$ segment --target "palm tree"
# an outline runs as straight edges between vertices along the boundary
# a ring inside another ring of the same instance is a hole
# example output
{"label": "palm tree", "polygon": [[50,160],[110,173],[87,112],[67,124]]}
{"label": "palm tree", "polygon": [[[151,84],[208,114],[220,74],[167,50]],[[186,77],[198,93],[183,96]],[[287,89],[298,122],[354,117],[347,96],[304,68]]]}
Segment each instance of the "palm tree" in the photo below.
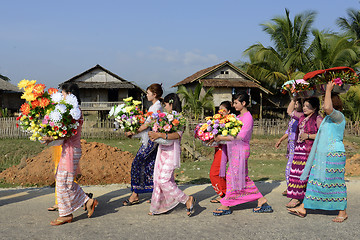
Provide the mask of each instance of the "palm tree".
{"label": "palm tree", "polygon": [[337,24],[340,28],[344,30],[347,35],[352,37],[351,38],[355,41],[360,41],[360,10],[356,10],[351,8],[347,10],[347,12],[348,18],[340,17],[337,20]]}
{"label": "palm tree", "polygon": [[274,47],[266,47],[259,43],[253,45],[244,51],[245,54],[249,56],[251,63],[248,65],[247,72],[255,78],[265,82],[266,85],[275,89],[281,85],[285,81],[301,77],[303,74],[301,66],[305,66],[309,61],[306,51],[309,45],[310,32],[316,13],[311,11],[296,15],[293,21],[290,18],[290,13],[288,9],[285,9],[285,17],[275,17],[269,22],[262,25],[265,32],[269,34],[271,39],[274,43]]}
{"label": "palm tree", "polygon": [[199,116],[203,113],[205,109],[213,110],[214,112],[214,106],[212,93],[214,89],[213,87],[212,87],[205,91],[205,94],[201,94],[201,90],[203,89],[203,83],[198,83],[200,84],[197,84],[194,90],[189,89],[189,90],[184,86],[179,86],[177,93],[179,94],[182,99],[184,103],[184,105],[183,109],[187,109],[184,112],[189,114],[191,116],[198,120]]}
{"label": "palm tree", "polygon": [[332,34],[334,33],[321,32],[317,30],[312,31],[314,38],[312,43],[307,51],[307,54],[311,60],[305,68],[308,71],[312,71],[320,69],[323,69],[340,66],[347,66],[356,69],[360,68],[360,45],[357,43],[351,40],[351,36],[347,36]]}

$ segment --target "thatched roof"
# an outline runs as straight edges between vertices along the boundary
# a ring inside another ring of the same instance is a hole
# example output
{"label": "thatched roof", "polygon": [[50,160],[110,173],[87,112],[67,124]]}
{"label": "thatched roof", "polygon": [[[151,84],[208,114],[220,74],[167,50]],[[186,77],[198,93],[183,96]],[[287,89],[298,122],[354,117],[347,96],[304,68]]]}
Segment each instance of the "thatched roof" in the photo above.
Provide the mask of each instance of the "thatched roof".
{"label": "thatched roof", "polygon": [[[124,79],[103,67],[98,64],[97,65],[91,68],[80,74],[75,76],[68,80],[64,82],[59,84],[60,88],[64,83],[72,82],[76,82],[76,83],[79,87],[80,88],[99,88],[104,89],[121,88],[132,89],[136,88],[143,92],[145,92],[144,90],[135,84],[132,83]],[[107,82],[96,82],[92,81],[86,82],[76,81],[76,80],[89,73],[97,69],[101,69],[100,70],[105,72],[117,79],[119,81],[113,82],[115,81]]]}
{"label": "thatched roof", "polygon": [[5,91],[20,92],[21,92],[16,86],[12,84],[7,81],[4,80],[0,78],[0,90]]}
{"label": "thatched roof", "polygon": [[239,80],[238,78],[228,79],[220,79],[216,78],[218,79],[203,79],[199,81],[202,82],[204,87],[235,87],[254,88],[260,88],[262,87],[258,84],[254,82],[246,80]]}

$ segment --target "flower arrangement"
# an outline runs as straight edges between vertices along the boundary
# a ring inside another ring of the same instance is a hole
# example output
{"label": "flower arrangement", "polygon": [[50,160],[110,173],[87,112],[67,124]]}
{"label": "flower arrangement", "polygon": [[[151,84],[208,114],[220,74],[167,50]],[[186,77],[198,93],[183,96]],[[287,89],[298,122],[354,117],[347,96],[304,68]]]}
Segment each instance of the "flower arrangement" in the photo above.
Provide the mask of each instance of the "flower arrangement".
{"label": "flower arrangement", "polygon": [[179,131],[183,131],[184,127],[185,129],[186,120],[182,115],[181,113],[178,113],[174,111],[172,113],[168,113],[159,111],[157,113],[153,113],[149,112],[149,115],[151,115],[150,128],[151,126],[152,131],[156,132],[165,133],[171,133]]}
{"label": "flower arrangement", "polygon": [[220,113],[218,113],[211,117],[206,118],[207,122],[198,124],[195,129],[195,138],[197,138],[205,142],[206,142],[212,139],[217,135],[220,134],[224,136],[228,136],[229,135],[235,137],[237,136],[240,131],[243,124],[234,114],[231,114],[224,116]]}
{"label": "flower arrangement", "polygon": [[52,136],[55,140],[61,137],[68,137],[77,134],[77,130],[81,116],[81,111],[78,105],[77,99],[74,95],[70,94],[65,97],[55,88],[49,88],[46,93],[44,84],[36,84],[36,80],[32,80],[30,81],[25,79],[20,81],[18,85],[19,89],[24,89],[24,92],[21,98],[27,101],[21,106],[20,111],[21,112],[17,120],[18,120],[17,127],[21,127],[25,131],[31,133],[30,140],[34,141],[38,140],[41,141],[43,136]]}
{"label": "flower arrangement", "polygon": [[124,99],[125,103],[117,106],[112,107],[109,113],[108,117],[110,118],[114,118],[115,120],[115,124],[117,128],[119,127],[125,131],[129,131],[134,132],[145,122],[145,117],[143,113],[144,112],[140,110],[140,107],[141,101],[133,100],[132,96]]}
{"label": "flower arrangement", "polygon": [[327,71],[323,73],[318,75],[315,77],[311,79],[309,79],[309,82],[311,82],[315,84],[326,84],[330,81],[333,81],[336,85],[340,86],[344,84],[349,84],[353,85],[359,83],[359,78],[355,72],[349,70],[347,71],[341,71],[337,70],[339,71]]}

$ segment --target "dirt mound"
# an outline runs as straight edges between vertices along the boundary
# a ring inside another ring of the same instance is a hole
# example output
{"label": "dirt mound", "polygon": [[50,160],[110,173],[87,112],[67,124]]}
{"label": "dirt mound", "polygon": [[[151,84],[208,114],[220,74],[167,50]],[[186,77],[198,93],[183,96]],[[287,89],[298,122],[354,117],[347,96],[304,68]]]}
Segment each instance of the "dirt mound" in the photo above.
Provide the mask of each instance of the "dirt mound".
{"label": "dirt mound", "polygon": [[[82,155],[80,162],[80,167],[82,175],[78,180],[79,183],[85,185],[107,184],[116,183],[130,183],[130,174],[131,166],[134,156],[129,152],[121,150],[115,147],[111,147],[105,144],[94,142],[87,142],[81,139]],[[22,161],[19,165],[11,167],[0,173],[0,179],[4,179],[4,182],[22,184],[51,185],[55,185],[54,170],[54,164],[52,160],[52,148],[49,147],[34,157]]]}
{"label": "dirt mound", "polygon": [[360,174],[360,154],[355,154],[354,156],[348,159],[347,158],[345,169],[346,170],[345,172],[347,176],[359,176]]}

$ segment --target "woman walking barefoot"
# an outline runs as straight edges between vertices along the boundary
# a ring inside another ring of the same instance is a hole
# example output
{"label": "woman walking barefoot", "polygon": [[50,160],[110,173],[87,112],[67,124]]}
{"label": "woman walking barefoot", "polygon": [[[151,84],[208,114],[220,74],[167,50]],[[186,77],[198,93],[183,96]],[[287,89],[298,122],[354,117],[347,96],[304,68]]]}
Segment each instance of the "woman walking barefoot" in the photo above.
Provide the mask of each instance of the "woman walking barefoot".
{"label": "woman walking barefoot", "polygon": [[[243,91],[236,94],[233,98],[233,105],[236,111],[240,111],[239,119],[244,123],[239,133],[236,138],[229,136],[225,136],[217,135],[215,141],[229,141],[227,144],[227,150],[229,162],[229,166],[226,173],[226,196],[220,200],[221,206],[214,211],[213,210],[213,215],[218,216],[231,214],[232,212],[229,207],[257,200],[257,207],[252,210],[256,213],[273,212],[271,206],[267,204],[267,200],[260,192],[248,175],[248,159],[250,155],[250,145],[249,143],[251,138],[253,127],[253,120],[252,116],[246,107],[249,103],[249,95]],[[220,169],[220,172],[225,171],[225,169]]]}
{"label": "woman walking barefoot", "polygon": [[[159,138],[174,140],[172,144],[168,145],[164,145],[160,144],[156,157],[154,173],[154,189],[152,195],[150,210],[149,215],[152,215],[164,213],[174,208],[180,203],[186,204],[187,214],[190,217],[193,213],[195,200],[193,196],[189,196],[179,189],[174,180],[174,170],[180,166],[180,146],[182,131],[171,133],[162,133],[150,131],[148,134],[151,140],[153,141]],[[172,93],[167,95],[164,99],[165,108],[168,113],[177,113],[181,112],[181,103],[177,94]]]}
{"label": "woman walking barefoot", "polygon": [[[50,223],[52,225],[59,225],[71,222],[73,218],[73,214],[72,213],[85,204],[85,206],[88,212],[88,217],[92,216],[98,203],[97,199],[90,199],[75,181],[76,176],[80,174],[79,162],[81,155],[81,143],[80,145],[81,131],[83,122],[83,118],[81,116],[76,134],[70,137],[63,139],[62,152],[56,173],[56,191],[59,213],[59,217]],[[76,84],[66,83],[62,85],[62,93],[65,99],[67,95],[72,94],[76,96],[79,104],[80,104],[79,89]],[[44,137],[45,145],[54,140],[52,137]]]}
{"label": "woman walking barefoot", "polygon": [[319,99],[315,97],[311,97],[304,100],[303,107],[303,113],[299,113],[288,107],[288,112],[293,112],[291,116],[299,120],[298,128],[297,133],[298,137],[295,143],[294,154],[289,176],[289,181],[287,191],[287,197],[292,199],[286,205],[286,207],[291,208],[300,205],[304,198],[306,189],[307,179],[300,180],[300,176],[303,171],[310,152],[315,138],[317,134],[319,128],[322,121],[322,117],[318,114],[319,108]]}
{"label": "woman walking barefoot", "polygon": [[345,125],[346,124],[344,115],[341,113],[342,109],[342,103],[340,97],[331,93],[335,83],[329,82],[327,85],[323,107],[326,116],[321,124],[303,173],[299,179],[306,179],[310,171],[309,178],[303,203],[299,207],[288,209],[289,212],[301,217],[306,217],[306,209],[339,210],[338,215],[331,221],[341,223],[349,217],[346,212],[347,204],[347,192],[344,178],[346,158],[345,150],[343,140]]}
{"label": "woman walking barefoot", "polygon": [[[215,203],[220,203],[221,198],[225,197],[226,191],[226,181],[225,176],[220,176],[220,172],[221,158],[226,156],[222,156],[226,154],[226,145],[220,144],[219,145],[215,147],[215,150],[214,159],[210,169],[209,177],[213,187],[218,196],[218,197],[211,200],[210,202]],[[220,104],[219,108],[219,112],[224,116],[225,116],[231,113],[231,102],[229,101],[224,101]]]}
{"label": "woman walking barefoot", "polygon": [[[123,205],[128,206],[141,203],[139,201],[139,194],[142,193],[153,192],[153,175],[155,160],[158,148],[158,144],[151,141],[148,137],[147,133],[149,129],[148,125],[150,121],[150,116],[143,125],[138,129],[137,134],[142,132],[143,136],[143,142],[136,155],[132,163],[131,170],[131,190],[132,194],[129,198],[123,202]],[[159,100],[163,93],[162,86],[156,83],[151,85],[147,88],[147,97],[148,101],[152,102],[148,112],[155,112],[162,111],[162,107]],[[136,133],[129,132],[125,133],[128,137],[132,137]]]}

